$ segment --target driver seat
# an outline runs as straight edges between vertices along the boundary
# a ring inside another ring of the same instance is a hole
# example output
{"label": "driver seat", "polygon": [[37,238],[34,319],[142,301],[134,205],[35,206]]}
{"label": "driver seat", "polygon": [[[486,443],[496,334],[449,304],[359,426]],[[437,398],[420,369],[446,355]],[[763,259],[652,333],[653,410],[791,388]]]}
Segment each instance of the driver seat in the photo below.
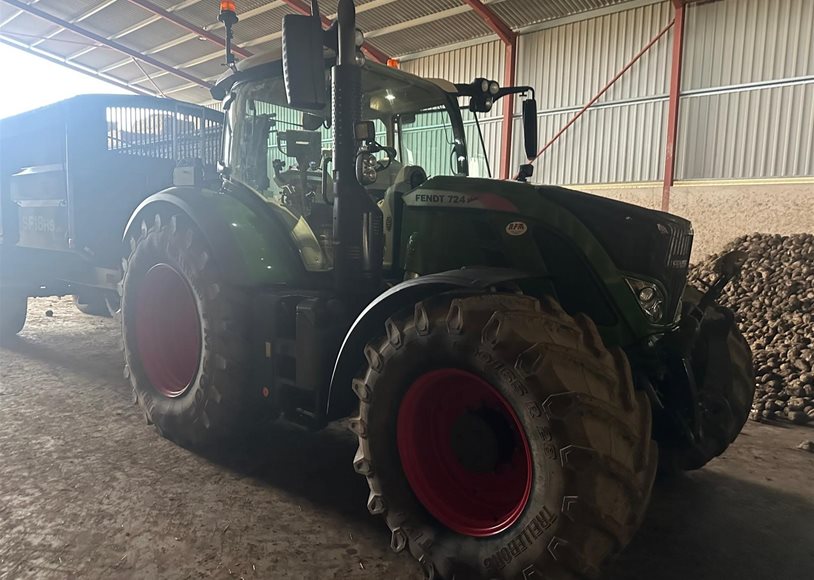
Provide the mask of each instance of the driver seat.
{"label": "driver seat", "polygon": [[422,167],[415,165],[405,165],[399,170],[393,183],[385,192],[383,199],[378,203],[383,215],[385,247],[384,249],[383,268],[388,271],[393,265],[395,252],[394,240],[398,238],[398,230],[401,219],[402,197],[417,188],[428,179],[426,172]]}

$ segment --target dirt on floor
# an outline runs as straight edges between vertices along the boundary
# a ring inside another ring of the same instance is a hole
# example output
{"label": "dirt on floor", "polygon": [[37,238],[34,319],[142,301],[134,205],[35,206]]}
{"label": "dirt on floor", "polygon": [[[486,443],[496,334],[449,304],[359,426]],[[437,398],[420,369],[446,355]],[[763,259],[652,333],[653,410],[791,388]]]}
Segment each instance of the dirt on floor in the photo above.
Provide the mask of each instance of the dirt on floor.
{"label": "dirt on floor", "polygon": [[[224,456],[204,457],[174,446],[146,425],[123,377],[117,330],[114,321],[76,313],[69,299],[31,299],[28,324],[18,339],[0,350],[0,578],[422,578],[419,568],[408,556],[391,553],[385,525],[366,511],[367,485],[351,468],[355,439],[340,424],[315,434],[281,424],[273,427],[268,435]],[[648,515],[633,543],[608,569],[608,579],[729,579],[801,578],[814,576],[814,454],[795,449],[801,441],[814,438],[814,430],[750,423],[731,450],[703,470],[657,485]]]}

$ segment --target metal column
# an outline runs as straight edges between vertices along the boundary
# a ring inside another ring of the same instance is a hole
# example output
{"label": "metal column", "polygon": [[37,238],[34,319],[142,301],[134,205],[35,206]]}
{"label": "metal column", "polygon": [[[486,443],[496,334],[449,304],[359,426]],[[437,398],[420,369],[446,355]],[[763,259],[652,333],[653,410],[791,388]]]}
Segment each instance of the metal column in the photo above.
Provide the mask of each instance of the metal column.
{"label": "metal column", "polygon": [[[505,46],[504,72],[503,86],[511,86],[515,85],[517,50],[517,34],[507,25],[488,7],[480,0],[464,0],[486,23],[498,36]],[[513,125],[513,96],[503,99],[503,118],[501,140],[500,177],[506,179],[510,178]]]}
{"label": "metal column", "polygon": [[667,140],[661,210],[669,211],[670,195],[675,176],[675,158],[678,127],[681,85],[685,14],[685,0],[673,0],[675,9],[673,45],[667,128]]}

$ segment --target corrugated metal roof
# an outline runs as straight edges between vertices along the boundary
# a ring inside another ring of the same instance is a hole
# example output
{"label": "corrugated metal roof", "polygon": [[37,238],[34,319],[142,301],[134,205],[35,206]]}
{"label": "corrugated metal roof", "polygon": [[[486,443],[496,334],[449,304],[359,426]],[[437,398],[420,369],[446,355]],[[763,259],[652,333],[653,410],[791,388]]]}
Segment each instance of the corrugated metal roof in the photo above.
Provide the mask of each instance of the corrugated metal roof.
{"label": "corrugated metal roof", "polygon": [[[0,0],[0,41],[42,56],[58,59],[66,65],[120,83],[130,84],[134,90],[155,94],[170,92],[171,97],[198,102],[210,101],[205,85],[222,73],[223,49],[211,40],[200,39],[198,34],[141,6],[134,0]],[[490,35],[491,31],[463,0],[357,0],[358,23],[368,36],[370,45],[392,58]],[[236,45],[254,53],[278,43],[282,16],[292,12],[285,0],[237,0],[241,21],[234,29]],[[513,28],[519,28],[631,0],[481,0]],[[213,0],[151,0],[152,4],[193,26],[223,37],[223,27],[217,20],[217,3]],[[21,1],[33,10],[39,10],[108,39],[102,44],[77,33],[65,31],[54,23],[21,11],[13,4]],[[143,62],[134,63],[132,57],[103,44],[113,40],[129,49],[152,56],[163,68]],[[320,3],[323,14],[332,15],[338,0],[324,0]],[[194,75],[197,83],[184,76]]]}
{"label": "corrugated metal roof", "polygon": [[[88,17],[82,21],[82,26],[105,36],[112,36],[124,28],[150,15],[142,8],[129,2],[119,2],[117,1]],[[63,4],[70,4],[66,2]]]}
{"label": "corrugated metal roof", "polygon": [[462,3],[458,0],[423,0],[419,2],[399,2],[377,3],[375,8],[359,12],[357,19],[357,26],[368,33],[402,23],[431,14],[436,14],[452,8],[459,8]]}
{"label": "corrugated metal roof", "polygon": [[436,18],[428,22],[415,26],[398,30],[394,30],[385,35],[377,36],[373,39],[377,46],[390,55],[410,53],[455,43],[488,35],[492,32],[479,16],[470,11],[446,18]]}
{"label": "corrugated metal roof", "polygon": [[575,14],[605,7],[620,3],[620,0],[550,0],[546,1],[534,0],[516,0],[509,2],[494,3],[493,9],[498,16],[512,28],[518,28],[556,19]]}

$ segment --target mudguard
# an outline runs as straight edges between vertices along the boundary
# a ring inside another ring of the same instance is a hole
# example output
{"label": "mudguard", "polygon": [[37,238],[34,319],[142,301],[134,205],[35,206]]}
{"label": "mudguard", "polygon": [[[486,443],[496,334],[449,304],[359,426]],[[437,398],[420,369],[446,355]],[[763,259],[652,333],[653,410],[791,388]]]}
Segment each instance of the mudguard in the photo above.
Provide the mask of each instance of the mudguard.
{"label": "mudguard", "polygon": [[368,341],[383,334],[385,321],[394,313],[411,306],[417,302],[432,295],[453,291],[472,292],[493,288],[515,291],[525,282],[542,281],[549,287],[545,274],[501,268],[469,268],[436,273],[409,280],[392,287],[372,301],[356,319],[346,336],[337,357],[330,384],[326,410],[328,421],[348,416],[354,409],[357,399],[351,388],[351,381],[364,364],[364,348]]}
{"label": "mudguard", "polygon": [[294,285],[304,282],[306,274],[295,245],[287,233],[287,228],[262,199],[250,191],[239,190],[222,192],[199,187],[171,187],[148,197],[134,211],[125,229],[124,239],[127,244],[129,237],[138,237],[142,222],[151,225],[157,212],[162,209],[185,214],[196,226],[207,241],[216,262],[223,273],[224,280],[232,284],[244,286],[258,286],[279,284]]}

